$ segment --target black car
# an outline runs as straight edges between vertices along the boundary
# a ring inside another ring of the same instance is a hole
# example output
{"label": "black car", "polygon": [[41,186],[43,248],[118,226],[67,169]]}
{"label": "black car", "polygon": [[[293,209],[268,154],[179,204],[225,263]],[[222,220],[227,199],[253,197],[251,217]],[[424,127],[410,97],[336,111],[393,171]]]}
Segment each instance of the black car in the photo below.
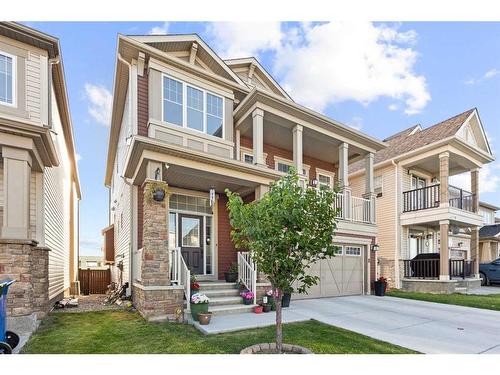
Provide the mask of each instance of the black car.
{"label": "black car", "polygon": [[479,268],[481,280],[481,285],[488,285],[492,283],[500,283],[500,258],[488,263],[480,264]]}

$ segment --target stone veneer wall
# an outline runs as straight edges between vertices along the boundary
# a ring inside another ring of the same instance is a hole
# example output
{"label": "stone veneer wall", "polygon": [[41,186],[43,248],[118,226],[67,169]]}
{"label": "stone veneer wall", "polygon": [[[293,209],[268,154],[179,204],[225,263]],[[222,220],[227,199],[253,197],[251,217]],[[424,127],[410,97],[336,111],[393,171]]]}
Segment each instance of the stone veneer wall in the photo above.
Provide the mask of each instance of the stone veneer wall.
{"label": "stone veneer wall", "polygon": [[154,320],[155,319],[165,319],[170,315],[172,315],[177,307],[183,307],[184,303],[184,292],[183,288],[175,287],[159,290],[145,290],[135,286],[132,289],[135,306],[142,316],[148,319]]}
{"label": "stone veneer wall", "polygon": [[10,278],[17,281],[10,288],[7,301],[7,315],[13,317],[30,315],[35,314],[38,319],[43,318],[49,310],[48,287],[48,249],[43,247],[37,247],[37,242],[29,240],[10,240],[2,239],[0,242],[0,279]]}

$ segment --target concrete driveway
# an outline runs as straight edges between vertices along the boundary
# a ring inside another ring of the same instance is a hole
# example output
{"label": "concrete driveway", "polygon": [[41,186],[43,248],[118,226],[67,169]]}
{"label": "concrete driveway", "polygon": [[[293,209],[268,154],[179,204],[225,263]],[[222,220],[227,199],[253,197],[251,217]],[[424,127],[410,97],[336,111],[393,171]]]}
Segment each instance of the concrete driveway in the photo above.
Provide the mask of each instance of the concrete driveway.
{"label": "concrete driveway", "polygon": [[311,318],[326,323],[421,352],[426,353],[493,353],[500,354],[500,311],[495,311],[390,297],[360,296],[343,297],[292,301],[291,307],[285,311],[285,320],[287,314]]}

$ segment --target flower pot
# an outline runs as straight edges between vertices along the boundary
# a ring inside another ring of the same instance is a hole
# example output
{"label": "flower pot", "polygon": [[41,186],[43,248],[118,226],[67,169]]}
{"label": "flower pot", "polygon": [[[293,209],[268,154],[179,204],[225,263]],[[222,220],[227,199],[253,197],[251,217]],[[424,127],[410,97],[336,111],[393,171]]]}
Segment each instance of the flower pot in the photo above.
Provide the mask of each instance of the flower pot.
{"label": "flower pot", "polygon": [[267,304],[265,305],[263,305],[263,312],[267,313],[271,311],[271,305]]}
{"label": "flower pot", "polygon": [[374,283],[375,291],[375,295],[378,296],[385,296],[385,295],[387,284],[386,282],[376,281]]}
{"label": "flower pot", "polygon": [[251,305],[253,301],[253,298],[243,298],[243,301],[244,305]]}
{"label": "flower pot", "polygon": [[233,283],[237,281],[238,275],[238,273],[236,272],[226,272],[224,273],[225,281],[229,283]]}
{"label": "flower pot", "polygon": [[268,304],[271,306],[271,310],[274,311],[276,310],[276,306],[274,296],[267,296],[268,300]]}
{"label": "flower pot", "polygon": [[161,188],[156,188],[153,193],[153,199],[158,202],[162,202],[164,200],[165,196],[165,190]]}
{"label": "flower pot", "polygon": [[290,306],[291,294],[292,293],[285,292],[282,297],[282,307],[288,307]]}
{"label": "flower pot", "polygon": [[254,312],[257,314],[259,314],[263,312],[263,306],[257,306],[254,308]]}
{"label": "flower pot", "polygon": [[190,306],[191,310],[191,314],[193,318],[193,320],[198,321],[199,319],[199,314],[202,313],[207,313],[208,311],[209,304],[207,303],[201,303],[195,304],[191,303]]}
{"label": "flower pot", "polygon": [[208,313],[199,313],[198,317],[199,319],[199,323],[202,325],[207,325],[210,323],[212,314],[211,312],[206,312]]}

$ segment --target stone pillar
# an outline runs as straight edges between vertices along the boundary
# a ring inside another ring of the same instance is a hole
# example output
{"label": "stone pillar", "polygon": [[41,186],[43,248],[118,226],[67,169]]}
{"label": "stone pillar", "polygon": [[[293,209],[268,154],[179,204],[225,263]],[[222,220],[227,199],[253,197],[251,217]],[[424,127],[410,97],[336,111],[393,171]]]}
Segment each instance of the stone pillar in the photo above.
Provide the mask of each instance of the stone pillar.
{"label": "stone pillar", "polygon": [[263,122],[264,110],[257,108],[252,112],[253,124],[253,155],[254,163],[261,166],[265,166],[263,146]]}
{"label": "stone pillar", "polygon": [[46,247],[34,247],[32,250],[32,270],[33,300],[33,308],[37,315],[37,319],[43,319],[49,310],[49,296],[48,292],[49,284],[48,276],[49,270],[48,271],[49,263],[49,253],[50,249]]}
{"label": "stone pillar", "polygon": [[473,195],[473,200],[472,204],[473,212],[477,213],[479,208],[479,168],[478,168],[471,170],[470,174],[471,176],[471,192]]}
{"label": "stone pillar", "polygon": [[303,126],[296,124],[293,129],[293,158],[294,166],[296,170],[299,175],[303,175]]}
{"label": "stone pillar", "polygon": [[[170,284],[170,270],[168,242],[168,205],[167,190],[168,186],[165,181],[146,179],[143,185],[143,235],[142,242],[143,246],[141,264],[141,280],[134,283],[132,287],[133,301],[138,311],[146,318],[152,320],[165,320],[178,308],[183,308],[184,287]],[[162,202],[153,199],[152,194],[157,187],[165,190],[165,196]]]}
{"label": "stone pillar", "polygon": [[449,231],[449,220],[441,220],[440,223],[440,271],[439,280],[450,280],[449,267],[449,245],[448,241]]}
{"label": "stone pillar", "polygon": [[239,127],[235,132],[235,159],[237,160],[241,160],[241,151],[240,153],[241,147],[241,133]]}
{"label": "stone pillar", "polygon": [[449,207],[449,184],[448,180],[449,176],[449,152],[444,152],[439,154],[440,174],[440,207]]}
{"label": "stone pillar", "polygon": [[472,227],[471,230],[471,237],[470,244],[471,258],[474,262],[473,267],[473,272],[476,277],[479,277],[479,264],[481,261],[479,251],[479,227]]}
{"label": "stone pillar", "polygon": [[29,221],[29,205],[30,183],[32,159],[28,151],[4,146],[2,149],[2,155],[4,162],[3,172],[4,194],[4,205],[2,235],[3,238],[17,239],[28,239]]}
{"label": "stone pillar", "polygon": [[[168,202],[166,198],[167,182],[159,181],[146,180],[143,185],[144,200],[143,201],[143,245],[142,258],[141,281],[144,286],[165,286],[170,285],[170,276],[168,246],[168,225],[167,221],[168,215]],[[162,188],[165,192],[165,198],[162,202],[155,201],[152,197],[152,192],[157,188]]]}

